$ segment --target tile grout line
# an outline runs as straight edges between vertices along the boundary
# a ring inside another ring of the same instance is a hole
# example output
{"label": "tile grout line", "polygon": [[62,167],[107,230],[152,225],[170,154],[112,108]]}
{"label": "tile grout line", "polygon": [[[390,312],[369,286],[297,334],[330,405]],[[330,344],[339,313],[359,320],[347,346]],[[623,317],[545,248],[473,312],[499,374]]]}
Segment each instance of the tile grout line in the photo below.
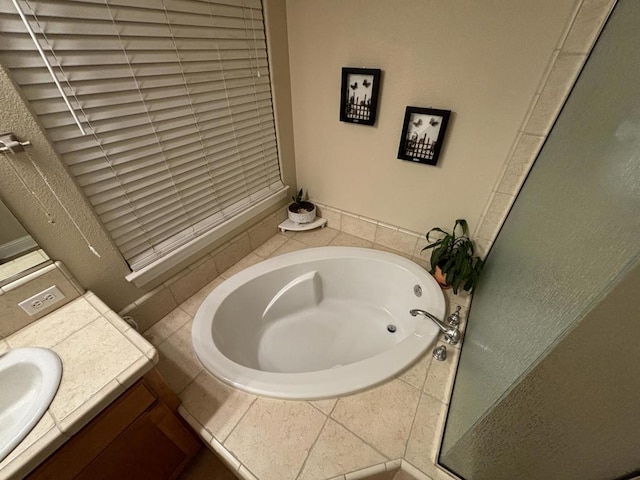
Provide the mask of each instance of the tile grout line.
{"label": "tile grout line", "polygon": [[[420,397],[413,416],[409,435],[405,444],[402,457],[403,460],[406,456],[410,440],[414,430],[417,414],[419,408],[422,401],[423,395],[427,395],[431,398],[436,400],[448,407],[447,403],[441,401],[440,399],[436,398],[425,390],[426,384],[429,377],[429,373],[433,365],[433,356],[430,360],[425,377],[422,387],[419,389],[420,393]],[[453,366],[449,366],[449,369],[453,369]],[[448,393],[450,393],[451,385]]]}
{"label": "tile grout line", "polygon": [[244,469],[248,471],[250,475],[252,475],[255,480],[259,479],[259,477],[255,474],[253,472],[247,465],[241,462],[239,462],[240,464],[240,466],[237,471],[241,476],[240,471],[244,466]]}
{"label": "tile grout line", "polygon": [[[308,401],[303,401],[308,404],[317,410],[321,413],[326,416],[330,415],[330,413],[328,414],[312,403],[315,400],[312,400]],[[334,409],[332,408],[330,412]]]}
{"label": "tile grout line", "polygon": [[[173,310],[159,320],[150,327],[143,332],[137,332],[146,339],[156,348],[162,343],[172,337],[182,328],[188,323],[193,320],[193,316],[187,312],[179,306]],[[178,310],[189,317],[189,319],[183,323],[182,323],[172,332],[164,339],[155,346],[145,335],[151,330],[159,324],[168,316],[177,310]]]}
{"label": "tile grout line", "polygon": [[[431,476],[427,474],[419,468],[415,466],[412,462],[410,462],[404,458],[402,458],[402,462],[406,462],[408,464],[418,472],[419,472],[427,479],[432,480],[436,480],[431,477]],[[413,473],[407,472],[408,473],[414,478],[412,474]],[[400,470],[402,470],[402,466],[401,464]],[[450,480],[454,480],[453,478]]]}
{"label": "tile grout line", "polygon": [[302,464],[295,477],[294,476],[295,480],[299,480],[302,473],[314,448],[316,445],[331,416],[325,414],[325,420],[322,426],[319,430],[317,435],[314,441],[309,449],[307,454]]}
{"label": "tile grout line", "polygon": [[344,428],[350,433],[360,440],[361,441],[366,445],[373,449],[376,453],[380,454],[382,457],[386,459],[385,462],[391,460],[391,458],[383,453],[375,447],[365,440],[359,435],[354,432],[341,422],[337,419],[334,417],[330,416],[330,418]]}
{"label": "tile grout line", "polygon": [[[203,367],[194,378],[189,381],[179,394],[175,394],[180,398],[180,404],[181,406],[183,401],[181,397],[181,396],[196,380],[200,375],[201,374],[206,371]],[[193,418],[197,420],[186,408],[187,407],[183,407]],[[203,424],[203,428],[208,431],[208,430]],[[198,421],[200,424],[199,420]]]}
{"label": "tile grout line", "polygon": [[412,387],[416,389],[418,389],[419,388],[410,383],[406,380],[402,378],[399,376],[400,377],[395,377],[399,380],[405,384]]}
{"label": "tile grout line", "polygon": [[411,439],[412,434],[413,434],[418,410],[422,401],[422,396],[425,395],[425,392],[421,390],[420,393],[420,397],[415,409],[411,424],[411,428],[410,429],[409,434],[405,443],[403,451],[402,458],[403,459],[406,457],[408,446]]}
{"label": "tile grout line", "polygon": [[328,417],[333,418],[331,417],[337,406],[339,399],[340,398],[336,398],[336,401],[330,411],[327,415]]}
{"label": "tile grout line", "polygon": [[[59,340],[59,341],[47,348],[52,350],[52,349],[60,344],[65,341],[72,336],[88,327],[99,320],[103,319],[111,325],[108,319],[98,312],[98,316],[77,329],[72,331],[70,334]],[[3,339],[10,349],[21,348],[18,346],[11,345],[10,336]],[[36,319],[32,324],[36,322]]]}
{"label": "tile grout line", "polygon": [[[256,396],[252,401],[249,406],[242,415],[222,441],[219,440],[220,444],[229,452],[232,452],[226,447],[225,443],[234,432],[238,426],[254,405],[260,397]],[[236,455],[236,458],[240,459]],[[215,437],[212,432],[213,437]]]}
{"label": "tile grout line", "polygon": [[558,50],[562,50],[566,43],[567,39],[576,26],[576,22],[580,13],[584,6],[584,0],[577,0],[574,5],[571,15],[570,20],[564,28],[559,41],[555,48]]}
{"label": "tile grout line", "polygon": [[241,461],[239,456],[231,451],[225,444],[226,440],[230,437],[247,414],[260,397],[259,396],[255,396],[251,403],[230,431],[224,438],[222,441],[217,439],[215,435],[211,432],[213,439],[215,439],[227,453],[237,460],[240,465],[237,470],[239,475],[241,470],[243,466],[255,479],[260,478],[242,461]]}
{"label": "tile grout line", "polygon": [[[61,426],[61,420],[59,420],[50,407],[46,409],[48,410],[47,411],[50,415],[51,416],[54,423],[54,428],[57,428],[60,433],[64,435],[64,433]],[[67,438],[70,438],[66,434]]]}
{"label": "tile grout line", "polygon": [[181,389],[180,392],[175,393],[177,394],[179,398],[181,394],[182,395],[189,385],[191,385],[200,374],[206,370],[200,365],[200,369],[198,371],[193,377],[189,379],[189,381],[186,386]]}
{"label": "tile grout line", "polygon": [[[424,380],[420,389],[421,394],[426,385],[427,381],[429,377],[429,373],[433,365],[434,357],[433,358],[433,353],[431,353]],[[438,341],[435,342],[435,347],[439,346],[438,345]]]}
{"label": "tile grout line", "polygon": [[443,402],[442,400],[434,396],[430,393],[426,391],[424,391],[423,389],[422,394],[429,396],[432,399],[443,405],[448,406],[448,403]]}
{"label": "tile grout line", "polygon": [[[425,386],[429,371],[431,367],[433,360],[433,356],[428,364],[424,379],[422,381],[420,387],[417,387],[406,380],[402,378],[402,375],[410,370],[415,367],[419,363],[424,360],[424,357],[417,362],[413,364],[411,368],[408,369],[401,375],[396,376],[395,378],[416,389],[417,389],[421,394]],[[425,353],[425,357],[430,354]],[[434,346],[437,346],[437,340]]]}

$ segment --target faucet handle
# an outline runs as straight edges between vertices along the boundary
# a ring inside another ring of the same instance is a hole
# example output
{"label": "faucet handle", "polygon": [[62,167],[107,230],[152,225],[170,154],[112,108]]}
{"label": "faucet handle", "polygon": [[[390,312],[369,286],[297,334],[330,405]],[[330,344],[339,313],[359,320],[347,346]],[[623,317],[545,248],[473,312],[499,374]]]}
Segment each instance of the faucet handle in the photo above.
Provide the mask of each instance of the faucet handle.
{"label": "faucet handle", "polygon": [[447,353],[446,346],[442,345],[437,347],[433,350],[433,358],[437,360],[438,361],[445,361],[447,357]]}
{"label": "faucet handle", "polygon": [[448,332],[443,333],[444,341],[452,345],[455,345],[459,343],[461,339],[461,333],[457,326],[452,326],[451,330],[447,331]]}
{"label": "faucet handle", "polygon": [[450,314],[447,320],[448,324],[452,326],[458,326],[460,323],[460,313],[461,307],[459,306],[458,305],[454,313]]}

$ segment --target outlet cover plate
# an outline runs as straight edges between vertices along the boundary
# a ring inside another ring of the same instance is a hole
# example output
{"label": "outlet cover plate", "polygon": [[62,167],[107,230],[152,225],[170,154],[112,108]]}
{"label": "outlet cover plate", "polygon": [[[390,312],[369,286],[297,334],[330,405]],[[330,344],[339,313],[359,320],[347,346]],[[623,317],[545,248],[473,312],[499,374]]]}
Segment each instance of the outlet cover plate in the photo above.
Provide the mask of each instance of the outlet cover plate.
{"label": "outlet cover plate", "polygon": [[55,286],[50,287],[35,295],[24,300],[18,304],[27,314],[31,316],[39,314],[42,311],[57,303],[66,296]]}

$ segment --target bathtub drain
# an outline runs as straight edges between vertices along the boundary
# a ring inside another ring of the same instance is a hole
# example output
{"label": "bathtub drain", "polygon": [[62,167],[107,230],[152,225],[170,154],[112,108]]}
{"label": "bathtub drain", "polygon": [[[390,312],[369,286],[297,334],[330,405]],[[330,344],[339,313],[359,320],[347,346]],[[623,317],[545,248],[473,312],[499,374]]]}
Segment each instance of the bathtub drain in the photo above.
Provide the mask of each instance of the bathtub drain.
{"label": "bathtub drain", "polygon": [[396,332],[397,328],[395,325],[391,324],[390,323],[387,327],[388,332],[392,333]]}

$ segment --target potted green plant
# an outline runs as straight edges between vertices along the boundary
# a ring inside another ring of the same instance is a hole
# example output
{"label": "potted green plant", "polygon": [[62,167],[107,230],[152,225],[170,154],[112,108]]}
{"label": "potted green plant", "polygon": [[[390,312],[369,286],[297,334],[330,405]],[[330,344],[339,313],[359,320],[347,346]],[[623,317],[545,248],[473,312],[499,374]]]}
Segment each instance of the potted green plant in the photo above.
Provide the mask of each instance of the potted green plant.
{"label": "potted green plant", "polygon": [[431,229],[426,235],[427,242],[432,242],[430,236],[435,233],[444,235],[441,238],[427,245],[422,251],[432,249],[430,262],[432,274],[441,286],[453,288],[453,292],[457,294],[460,287],[471,293],[475,288],[484,265],[484,261],[474,254],[473,241],[468,237],[468,225],[465,219],[457,219],[451,234],[437,227]]}
{"label": "potted green plant", "polygon": [[293,201],[288,208],[288,218],[295,223],[302,224],[313,222],[316,216],[316,206],[312,203],[303,199],[305,195],[302,187],[295,196],[292,196]]}

